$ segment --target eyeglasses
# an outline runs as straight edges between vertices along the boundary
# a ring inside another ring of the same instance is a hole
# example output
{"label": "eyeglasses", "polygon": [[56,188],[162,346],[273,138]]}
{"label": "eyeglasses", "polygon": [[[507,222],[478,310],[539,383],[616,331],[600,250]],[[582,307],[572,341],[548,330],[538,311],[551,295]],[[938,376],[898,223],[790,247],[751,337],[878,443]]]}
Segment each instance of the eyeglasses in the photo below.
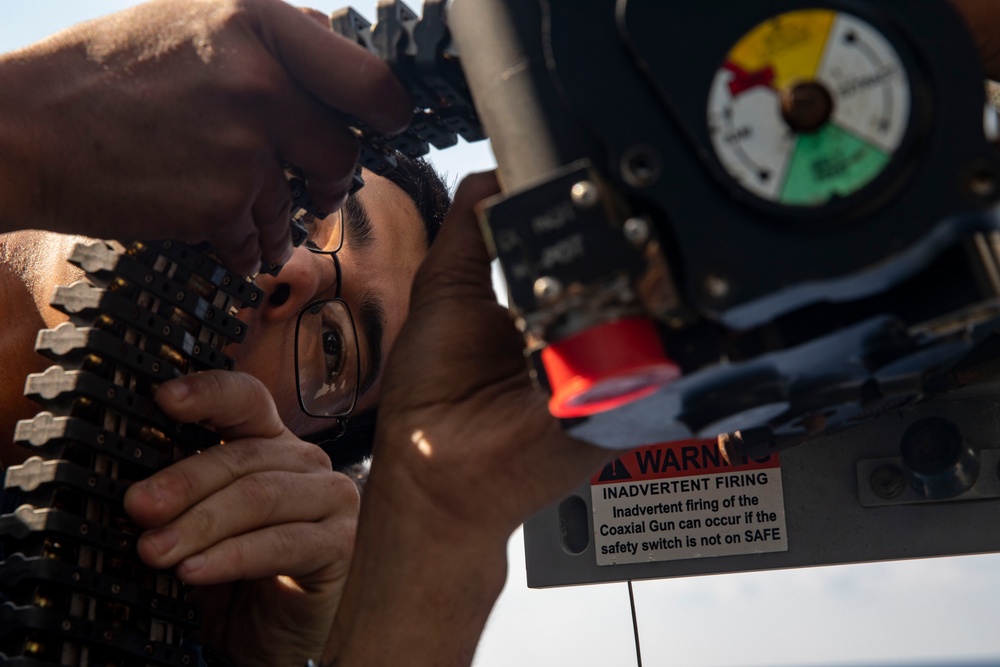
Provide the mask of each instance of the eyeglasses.
{"label": "eyeglasses", "polygon": [[310,235],[303,245],[313,253],[330,255],[336,274],[335,298],[311,303],[300,312],[296,326],[295,345],[296,379],[300,406],[305,413],[314,417],[344,417],[354,409],[358,392],[360,373],[360,356],[355,325],[348,306],[341,298],[342,276],[340,262],[336,253],[342,246],[344,221],[342,212],[338,211],[324,219],[312,218],[300,221]]}
{"label": "eyeglasses", "polygon": [[292,219],[304,230],[307,235],[303,245],[312,252],[320,254],[334,254],[342,248],[344,233],[344,220],[343,207],[323,218],[320,218],[302,209],[297,210]]}

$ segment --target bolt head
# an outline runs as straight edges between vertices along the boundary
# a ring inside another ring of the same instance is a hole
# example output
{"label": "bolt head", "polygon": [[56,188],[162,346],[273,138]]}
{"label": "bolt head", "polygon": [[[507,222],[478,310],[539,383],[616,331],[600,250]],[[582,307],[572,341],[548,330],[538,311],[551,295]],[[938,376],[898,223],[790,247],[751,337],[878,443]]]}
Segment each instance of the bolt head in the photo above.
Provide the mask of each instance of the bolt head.
{"label": "bolt head", "polygon": [[573,185],[570,193],[572,202],[579,208],[590,208],[596,205],[599,200],[599,194],[596,185],[589,181],[580,181]]}
{"label": "bolt head", "polygon": [[730,289],[730,285],[727,279],[722,275],[715,273],[711,273],[704,279],[704,290],[711,298],[718,299],[725,298],[729,293]]}
{"label": "bolt head", "polygon": [[544,276],[537,279],[533,286],[533,291],[536,298],[542,300],[548,300],[558,297],[562,290],[562,286],[559,280],[552,277]]}
{"label": "bolt head", "polygon": [[649,240],[650,234],[650,226],[646,219],[639,217],[631,217],[625,221],[623,228],[623,232],[627,240],[635,245],[640,245],[645,243]]}
{"label": "bolt head", "polygon": [[871,474],[869,482],[872,490],[879,497],[887,500],[899,496],[906,489],[906,481],[902,470],[894,465],[888,464],[884,464],[875,469]]}

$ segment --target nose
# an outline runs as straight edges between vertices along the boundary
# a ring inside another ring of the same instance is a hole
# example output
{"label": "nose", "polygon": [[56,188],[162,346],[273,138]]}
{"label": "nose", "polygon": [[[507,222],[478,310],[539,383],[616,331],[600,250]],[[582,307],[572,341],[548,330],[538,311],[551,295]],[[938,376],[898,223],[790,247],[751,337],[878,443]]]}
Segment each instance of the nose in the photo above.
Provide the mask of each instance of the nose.
{"label": "nose", "polygon": [[258,286],[264,290],[266,296],[260,307],[260,316],[263,321],[273,322],[297,317],[303,308],[313,301],[334,297],[336,290],[336,272],[331,257],[311,252],[303,248],[298,248],[293,253],[291,258],[276,276],[260,274],[257,279]]}

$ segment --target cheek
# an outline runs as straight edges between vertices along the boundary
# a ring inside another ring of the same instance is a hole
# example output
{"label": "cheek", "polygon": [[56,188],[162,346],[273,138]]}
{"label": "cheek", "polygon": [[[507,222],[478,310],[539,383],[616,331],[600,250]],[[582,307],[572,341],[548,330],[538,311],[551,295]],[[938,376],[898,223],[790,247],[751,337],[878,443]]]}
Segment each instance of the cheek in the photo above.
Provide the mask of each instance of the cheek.
{"label": "cheek", "polygon": [[265,385],[271,394],[283,422],[294,432],[292,424],[301,414],[296,395],[296,386],[294,360],[294,336],[268,335],[275,332],[262,331],[253,329],[244,343],[227,348],[226,352],[236,360],[236,370],[244,372],[257,378]]}

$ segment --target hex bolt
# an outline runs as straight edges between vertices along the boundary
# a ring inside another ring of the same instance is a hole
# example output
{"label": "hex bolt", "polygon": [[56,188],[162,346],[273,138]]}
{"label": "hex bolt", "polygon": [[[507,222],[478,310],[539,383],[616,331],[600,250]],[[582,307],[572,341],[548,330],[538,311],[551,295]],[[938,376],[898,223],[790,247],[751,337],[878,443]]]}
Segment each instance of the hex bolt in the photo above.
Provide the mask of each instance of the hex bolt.
{"label": "hex bolt", "polygon": [[901,436],[900,443],[904,472],[910,485],[927,499],[936,500],[954,497],[969,490],[975,484],[980,468],[978,455],[964,436],[957,424],[939,417],[928,417],[911,424]]}
{"label": "hex bolt", "polygon": [[563,287],[559,280],[554,277],[544,276],[539,278],[534,282],[533,289],[535,297],[540,300],[549,300],[557,298],[563,292]]}
{"label": "hex bolt", "polygon": [[890,464],[884,464],[879,466],[872,471],[869,481],[872,492],[879,497],[886,500],[895,498],[901,494],[906,487],[906,481],[902,470],[897,466]]}
{"label": "hex bolt", "polygon": [[647,242],[650,236],[650,227],[649,223],[645,218],[639,217],[630,217],[623,223],[623,232],[627,240],[634,245],[641,245]]}
{"label": "hex bolt", "polygon": [[599,194],[595,184],[587,180],[577,182],[572,186],[570,194],[573,204],[579,208],[591,208],[597,204],[599,199]]}

